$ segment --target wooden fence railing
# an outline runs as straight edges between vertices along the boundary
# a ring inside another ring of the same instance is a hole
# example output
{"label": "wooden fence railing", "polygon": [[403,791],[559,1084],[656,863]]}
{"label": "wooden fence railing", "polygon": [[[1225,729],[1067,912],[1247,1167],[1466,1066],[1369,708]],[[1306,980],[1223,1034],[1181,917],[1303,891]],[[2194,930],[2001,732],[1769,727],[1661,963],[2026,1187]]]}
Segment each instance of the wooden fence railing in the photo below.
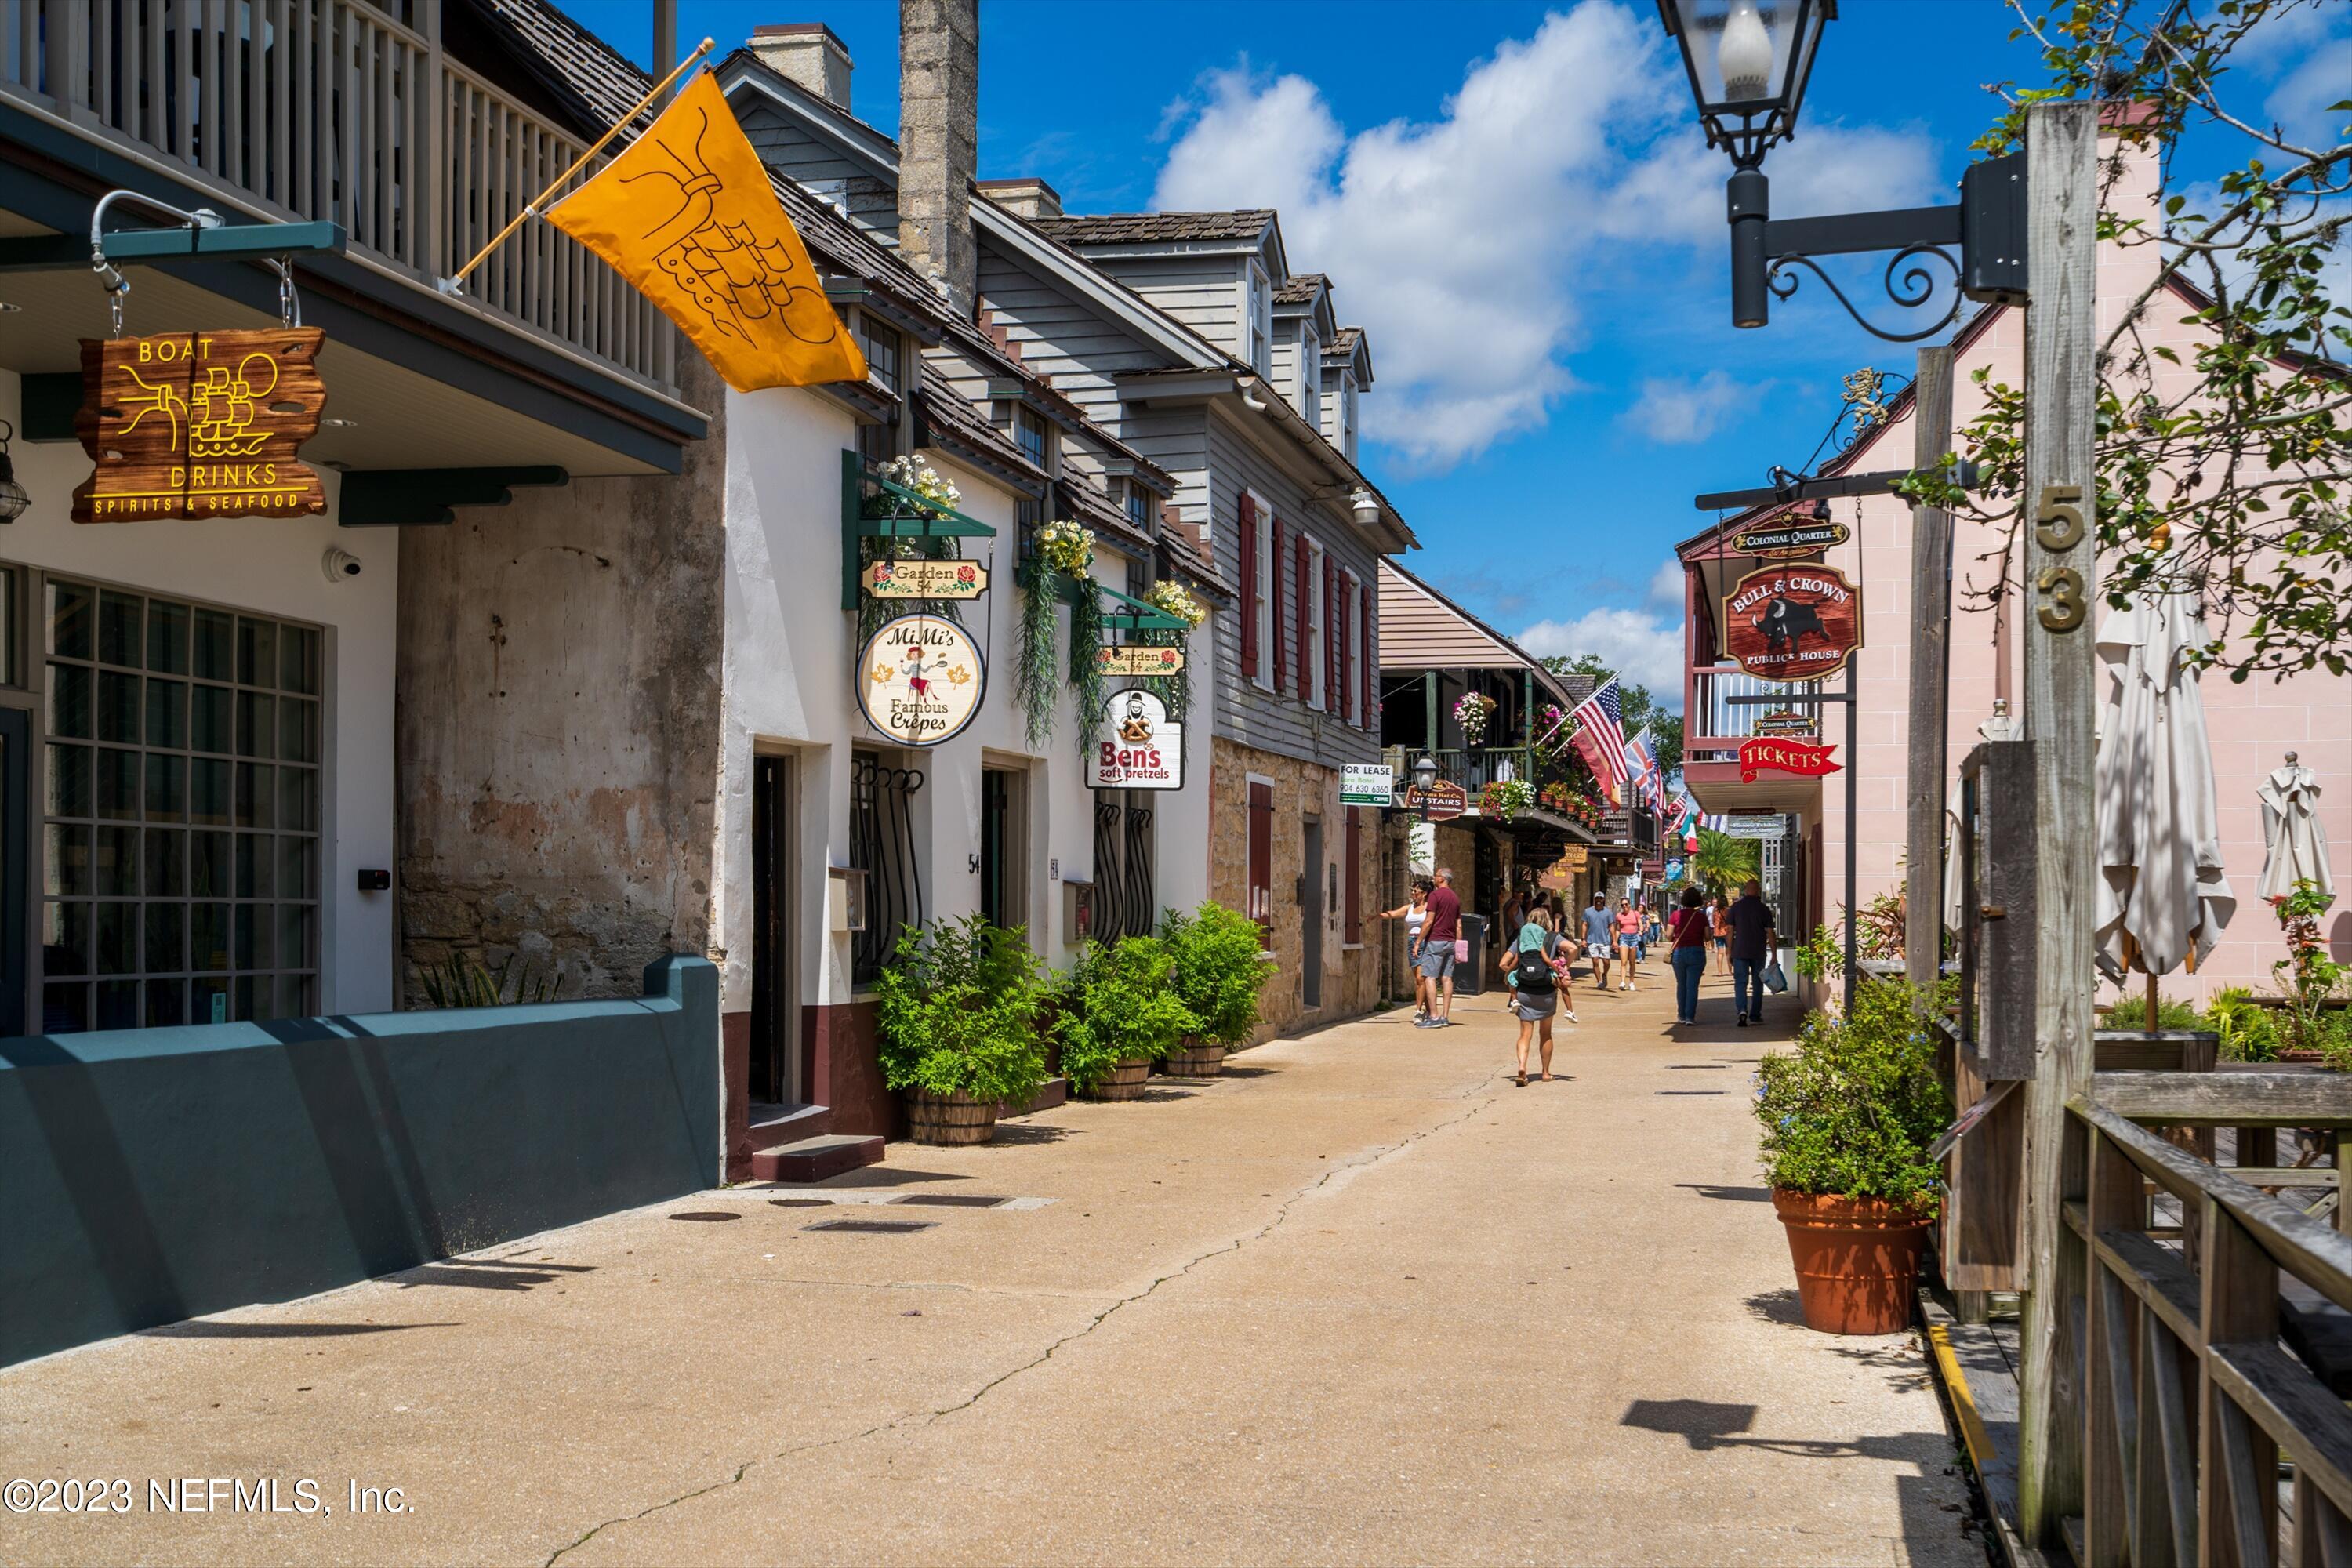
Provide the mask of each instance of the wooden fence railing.
{"label": "wooden fence railing", "polygon": [[[579,141],[445,57],[439,42],[438,0],[408,0],[397,15],[360,0],[0,0],[0,96],[168,161],[194,183],[240,197],[280,217],[340,223],[352,247],[429,285],[449,275],[578,154]],[[663,391],[675,391],[675,330],[604,263],[552,227],[533,223],[501,247],[467,292],[493,311]]]}
{"label": "wooden fence railing", "polygon": [[[2062,1195],[2065,1229],[2057,1280],[2066,1298],[2052,1410],[2080,1449],[2083,1513],[2067,1529],[2084,1568],[2352,1568],[2352,1415],[2314,1365],[2282,1344],[2292,1281],[2322,1301],[2352,1312],[2352,1237],[2305,1211],[2310,1194],[2336,1185],[2336,1167],[2276,1168],[2277,1128],[2315,1129],[2329,1153],[2352,1119],[2352,1085],[2333,1075],[2106,1073],[2068,1107]],[[2221,1168],[2140,1124],[2237,1128],[2242,1164]],[[2158,1225],[2150,1188],[2179,1202],[2180,1226]],[[2302,1194],[2293,1203],[2262,1190],[2266,1185]]]}

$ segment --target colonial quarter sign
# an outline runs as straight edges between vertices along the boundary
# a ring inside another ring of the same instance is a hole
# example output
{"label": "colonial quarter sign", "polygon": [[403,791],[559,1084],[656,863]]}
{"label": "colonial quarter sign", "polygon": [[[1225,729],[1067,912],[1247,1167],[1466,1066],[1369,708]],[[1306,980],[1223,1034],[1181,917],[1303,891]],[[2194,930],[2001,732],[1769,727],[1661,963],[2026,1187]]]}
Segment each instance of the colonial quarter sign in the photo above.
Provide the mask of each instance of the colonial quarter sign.
{"label": "colonial quarter sign", "polygon": [[1861,604],[1858,586],[1833,567],[1817,565],[1763,568],[1740,579],[1725,604],[1726,643],[1728,653],[1748,674],[1785,681],[1817,679],[1842,670],[1861,643]]}
{"label": "colonial quarter sign", "polygon": [[944,616],[917,614],[895,618],[877,628],[862,650],[856,679],[862,711],[875,729],[896,742],[909,746],[933,746],[952,738],[970,723],[980,709],[985,686],[984,663],[970,632]]}
{"label": "colonial quarter sign", "polygon": [[324,512],[326,505],[320,479],[295,456],[318,429],[326,393],[315,363],[324,335],[319,328],[279,327],[267,330],[185,332],[81,342],[84,395],[75,430],[94,465],[92,476],[74,491],[71,517],[82,523],[258,516],[288,517]]}

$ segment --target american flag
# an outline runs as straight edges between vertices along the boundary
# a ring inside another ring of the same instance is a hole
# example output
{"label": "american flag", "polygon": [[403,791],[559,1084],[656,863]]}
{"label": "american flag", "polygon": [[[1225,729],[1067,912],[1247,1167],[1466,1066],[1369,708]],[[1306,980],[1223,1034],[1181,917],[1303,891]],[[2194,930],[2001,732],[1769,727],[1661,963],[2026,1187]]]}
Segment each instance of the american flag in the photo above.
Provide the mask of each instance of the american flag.
{"label": "american flag", "polygon": [[1602,683],[1570,714],[1579,727],[1572,738],[1580,754],[1613,805],[1624,805],[1623,786],[1627,779],[1626,739],[1622,729],[1622,708],[1615,677]]}
{"label": "american flag", "polygon": [[1657,763],[1652,733],[1646,729],[1629,742],[1626,749],[1629,768],[1638,796],[1662,818],[1668,810],[1663,772]]}

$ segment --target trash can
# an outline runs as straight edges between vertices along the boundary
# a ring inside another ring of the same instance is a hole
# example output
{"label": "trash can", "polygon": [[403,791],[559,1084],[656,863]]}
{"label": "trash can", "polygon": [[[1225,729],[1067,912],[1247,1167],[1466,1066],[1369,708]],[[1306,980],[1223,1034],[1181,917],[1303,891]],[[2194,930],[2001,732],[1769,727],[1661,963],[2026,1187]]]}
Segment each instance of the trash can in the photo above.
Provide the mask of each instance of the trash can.
{"label": "trash can", "polygon": [[1468,943],[1466,960],[1457,963],[1454,978],[1455,994],[1480,995],[1486,991],[1489,981],[1486,961],[1488,950],[1488,921],[1485,916],[1465,912],[1460,917],[1461,935]]}

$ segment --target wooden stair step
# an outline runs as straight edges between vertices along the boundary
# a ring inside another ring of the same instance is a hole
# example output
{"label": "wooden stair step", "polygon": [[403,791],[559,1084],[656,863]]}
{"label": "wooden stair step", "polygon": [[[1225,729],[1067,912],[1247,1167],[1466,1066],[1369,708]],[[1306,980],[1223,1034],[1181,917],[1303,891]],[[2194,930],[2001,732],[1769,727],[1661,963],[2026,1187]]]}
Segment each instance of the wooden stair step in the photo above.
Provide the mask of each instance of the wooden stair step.
{"label": "wooden stair step", "polygon": [[882,1136],[832,1134],[808,1138],[774,1147],[755,1151],[751,1157],[752,1178],[757,1181],[814,1183],[882,1161],[886,1144]]}

